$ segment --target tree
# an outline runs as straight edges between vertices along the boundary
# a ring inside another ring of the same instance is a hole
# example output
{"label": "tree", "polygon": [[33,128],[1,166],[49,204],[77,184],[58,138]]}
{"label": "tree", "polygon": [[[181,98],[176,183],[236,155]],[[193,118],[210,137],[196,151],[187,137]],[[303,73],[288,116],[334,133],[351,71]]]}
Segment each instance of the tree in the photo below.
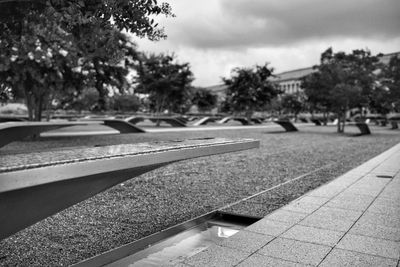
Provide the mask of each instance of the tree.
{"label": "tree", "polygon": [[396,112],[400,112],[400,58],[397,56],[393,56],[390,60],[388,65],[383,66],[379,74],[379,78],[373,91],[373,97],[374,101],[370,104],[371,109],[382,114],[386,114],[392,111]]}
{"label": "tree", "polygon": [[281,100],[281,104],[283,108],[286,112],[294,114],[295,118],[295,121],[297,121],[298,114],[304,109],[304,101],[305,103],[304,95],[301,93],[296,93],[294,94],[287,94],[283,95]]}
{"label": "tree", "polygon": [[249,120],[255,110],[261,110],[280,92],[269,79],[272,75],[273,69],[268,67],[268,63],[262,66],[257,65],[253,68],[234,68],[231,73],[231,78],[223,78],[223,82],[227,85],[227,101],[232,109],[237,112],[244,112],[246,116]]}
{"label": "tree", "polygon": [[[3,88],[10,88],[15,97],[24,97],[29,111],[29,119],[41,120],[41,111],[57,88],[61,88],[65,89],[75,83],[80,81],[79,74],[73,71],[73,68],[77,66],[77,55],[70,44],[71,40],[71,35],[60,28],[55,20],[46,20],[49,16],[46,11],[40,12],[34,9],[26,11],[20,22],[13,18],[9,23],[15,23],[19,26],[10,25],[3,21],[0,25],[1,38],[0,47],[0,82]],[[69,49],[70,53],[64,54]]]}
{"label": "tree", "polygon": [[193,104],[197,105],[199,111],[202,112],[210,111],[212,109],[217,106],[217,95],[213,94],[208,90],[203,88],[196,88],[193,96],[192,101]]}
{"label": "tree", "polygon": [[0,89],[11,88],[14,95],[24,95],[29,111],[30,119],[40,120],[43,107],[54,97],[79,93],[93,83],[99,92],[101,103],[110,89],[115,88],[122,89],[126,82],[124,75],[132,62],[128,60],[120,61],[127,56],[136,59],[132,43],[119,31],[124,30],[131,32],[137,36],[155,40],[166,37],[163,30],[158,28],[152,17],[163,14],[168,16],[172,15],[168,4],[163,3],[158,5],[156,1],[142,0],[93,0],[89,1],[73,0],[42,0],[38,1],[9,1],[0,4],[1,13],[0,20]]}
{"label": "tree", "polygon": [[[330,86],[334,83],[335,77],[328,71],[316,71],[302,78],[301,86],[306,96],[306,102],[308,103],[310,111],[313,114],[315,110],[323,113],[324,121],[325,126],[327,122],[327,114],[332,111],[332,104],[330,100]],[[313,69],[318,69],[318,66],[314,66]],[[323,70],[327,70],[326,68]]]}
{"label": "tree", "polygon": [[130,94],[117,94],[119,95],[115,95],[112,97],[113,109],[120,112],[134,112],[138,111],[140,106],[141,106],[140,100],[137,96]]}
{"label": "tree", "polygon": [[98,91],[94,88],[92,87],[85,90],[80,94],[75,96],[72,100],[70,99],[64,102],[60,102],[58,106],[63,109],[73,109],[79,111],[86,110],[91,111],[95,109],[96,105],[98,102],[99,96]]}
{"label": "tree", "polygon": [[172,112],[183,113],[189,109],[191,104],[191,83],[193,80],[193,75],[190,69],[189,63],[185,63],[181,64],[177,62],[174,55],[158,54],[142,54],[136,67],[137,74],[136,81],[137,85],[136,90],[140,93],[144,93],[149,95],[150,105],[150,109],[154,112],[161,113],[167,110]]}
{"label": "tree", "polygon": [[303,78],[302,86],[311,105],[323,110],[325,112],[335,112],[338,118],[338,132],[343,132],[346,118],[346,112],[353,108],[359,108],[360,110],[364,107],[368,106],[372,99],[372,94],[376,78],[374,71],[379,68],[378,59],[376,56],[372,56],[369,51],[359,50],[354,50],[350,55],[343,52],[333,53],[332,49],[330,48],[321,54],[321,64],[315,67],[317,71]]}
{"label": "tree", "polygon": [[107,110],[106,99],[110,91],[116,91],[123,94],[129,87],[126,77],[137,59],[136,45],[124,34],[117,30],[113,29],[103,29],[99,27],[96,31],[96,35],[92,34],[92,38],[88,37],[90,34],[83,31],[81,34],[87,37],[82,38],[88,42],[80,42],[80,50],[85,52],[86,56],[81,62],[82,63],[81,70],[82,73],[87,73],[87,85],[95,87],[99,94],[98,104],[99,110]]}

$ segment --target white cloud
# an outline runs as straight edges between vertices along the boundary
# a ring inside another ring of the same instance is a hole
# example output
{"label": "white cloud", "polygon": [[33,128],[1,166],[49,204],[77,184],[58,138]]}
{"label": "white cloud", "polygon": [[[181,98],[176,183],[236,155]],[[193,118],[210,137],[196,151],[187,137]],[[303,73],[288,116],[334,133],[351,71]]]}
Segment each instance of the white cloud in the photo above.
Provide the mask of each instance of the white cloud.
{"label": "white cloud", "polygon": [[337,0],[333,1],[311,0],[219,0],[200,1],[192,0],[167,0],[171,5],[176,18],[159,18],[160,25],[164,25],[168,39],[153,43],[145,40],[138,40],[140,50],[158,52],[175,52],[180,62],[189,62],[196,78],[194,85],[205,86],[221,83],[220,77],[229,75],[231,69],[235,67],[248,66],[270,62],[277,72],[318,64],[320,53],[331,46],[336,51],[344,51],[349,52],[354,49],[368,48],[375,54],[380,52],[387,53],[398,51],[400,46],[400,20],[398,15],[400,11],[400,1],[396,0]]}

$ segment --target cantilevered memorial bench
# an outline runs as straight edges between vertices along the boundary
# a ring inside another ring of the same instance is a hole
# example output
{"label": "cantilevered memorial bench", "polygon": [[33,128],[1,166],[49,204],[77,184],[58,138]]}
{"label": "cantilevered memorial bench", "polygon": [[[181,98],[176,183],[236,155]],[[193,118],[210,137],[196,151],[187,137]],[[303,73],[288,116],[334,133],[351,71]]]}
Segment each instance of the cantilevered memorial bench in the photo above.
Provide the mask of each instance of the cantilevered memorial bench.
{"label": "cantilevered memorial bench", "polygon": [[321,126],[322,124],[321,120],[319,119],[313,118],[309,120],[317,126]]}
{"label": "cantilevered memorial bench", "polygon": [[397,129],[399,128],[398,125],[398,121],[396,120],[390,120],[391,125],[391,129],[394,129],[392,130]]}
{"label": "cantilevered memorial bench", "polygon": [[365,122],[355,122],[353,123],[348,123],[345,125],[350,126],[354,126],[358,128],[360,132],[359,136],[360,135],[367,135],[371,134],[371,133],[370,129],[367,123]]}
{"label": "cantilevered memorial bench", "polygon": [[6,116],[8,115],[1,115],[0,118],[0,123],[9,122],[26,121],[28,120],[28,117],[26,116],[12,115]]}
{"label": "cantilevered memorial bench", "polygon": [[60,151],[51,151],[26,154],[19,154],[1,155],[0,160],[0,240],[5,238],[49,216],[122,182],[142,174],[174,162],[200,157],[244,150],[259,147],[259,141],[250,139],[199,139],[178,141],[117,145],[100,147],[82,148]]}
{"label": "cantilevered memorial bench", "polygon": [[303,123],[309,123],[310,122],[307,118],[301,117],[298,119]]}
{"label": "cantilevered memorial bench", "polygon": [[164,122],[172,126],[173,127],[185,127],[187,126],[186,123],[179,119],[174,117],[160,116],[132,116],[124,119],[127,122],[134,124],[136,124],[145,120],[148,120],[152,122],[153,123]]}
{"label": "cantilevered memorial bench", "polygon": [[393,117],[389,117],[388,119],[389,123],[390,121],[391,127],[392,130],[399,129],[398,122],[399,124],[400,118],[399,116],[391,116]]}
{"label": "cantilevered memorial bench", "polygon": [[216,122],[219,118],[209,116],[205,116],[191,122],[190,125],[191,126],[195,126],[206,125],[208,123],[212,122]]}
{"label": "cantilevered memorial bench", "polygon": [[245,117],[239,117],[227,116],[229,117],[225,117],[217,121],[217,123],[222,124],[224,124],[230,121],[231,120],[237,121],[241,123],[243,125],[250,125],[253,123],[250,121]]}
{"label": "cantilevered memorial bench", "polygon": [[56,121],[44,122],[8,122],[0,124],[0,148],[14,141],[21,140],[29,136],[36,135],[48,131],[66,127],[82,125],[101,124],[112,128],[117,130],[121,133],[134,133],[145,132],[144,130],[138,127],[123,120],[111,119],[104,119],[102,120],[87,121],[61,122]]}
{"label": "cantilevered memorial bench", "polygon": [[292,122],[288,120],[274,120],[273,122],[281,126],[285,129],[285,131],[289,132],[298,131],[298,129],[294,126]]}

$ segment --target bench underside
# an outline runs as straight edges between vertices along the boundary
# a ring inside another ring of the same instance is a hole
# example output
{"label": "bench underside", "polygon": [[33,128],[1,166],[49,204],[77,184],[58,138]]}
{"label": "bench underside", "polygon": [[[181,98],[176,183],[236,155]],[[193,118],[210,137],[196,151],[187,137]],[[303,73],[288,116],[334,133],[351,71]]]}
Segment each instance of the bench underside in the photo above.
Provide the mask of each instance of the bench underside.
{"label": "bench underside", "polygon": [[[6,155],[0,158],[0,201],[0,239],[5,238],[47,217],[86,199],[124,181],[168,164],[179,161],[193,158],[238,151],[259,147],[259,141],[247,139],[224,139],[206,139],[179,141],[138,144],[130,144],[64,151],[35,153],[20,155]],[[12,165],[18,157],[20,163]]]}

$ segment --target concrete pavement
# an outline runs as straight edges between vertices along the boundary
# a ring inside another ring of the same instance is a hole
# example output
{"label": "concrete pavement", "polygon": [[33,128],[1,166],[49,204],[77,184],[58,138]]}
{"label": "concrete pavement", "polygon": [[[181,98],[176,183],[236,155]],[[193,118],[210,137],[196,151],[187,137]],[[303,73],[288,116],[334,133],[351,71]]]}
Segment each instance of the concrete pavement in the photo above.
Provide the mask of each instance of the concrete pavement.
{"label": "concrete pavement", "polygon": [[400,252],[400,143],[392,148],[332,181],[306,194],[298,199],[275,211],[259,221],[220,243],[209,248],[191,257],[177,266],[320,266],[399,266]]}

